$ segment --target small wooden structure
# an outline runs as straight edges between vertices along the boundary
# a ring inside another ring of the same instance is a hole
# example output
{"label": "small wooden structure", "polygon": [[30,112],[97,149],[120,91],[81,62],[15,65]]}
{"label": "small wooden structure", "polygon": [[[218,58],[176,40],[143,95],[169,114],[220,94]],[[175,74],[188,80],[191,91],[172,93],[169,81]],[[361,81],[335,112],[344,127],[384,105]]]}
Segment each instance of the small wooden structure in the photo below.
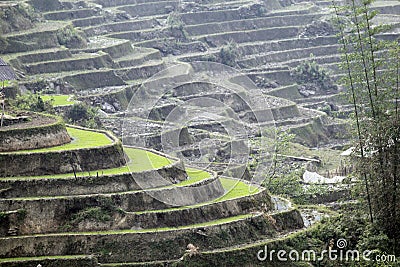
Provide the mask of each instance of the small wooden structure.
{"label": "small wooden structure", "polygon": [[5,61],[0,58],[0,82],[2,82],[2,88],[0,94],[0,103],[2,107],[1,121],[0,126],[1,128],[3,125],[4,116],[5,104],[5,91],[4,93],[5,83],[7,81],[15,80],[18,78],[17,77],[14,71],[11,66],[8,65]]}

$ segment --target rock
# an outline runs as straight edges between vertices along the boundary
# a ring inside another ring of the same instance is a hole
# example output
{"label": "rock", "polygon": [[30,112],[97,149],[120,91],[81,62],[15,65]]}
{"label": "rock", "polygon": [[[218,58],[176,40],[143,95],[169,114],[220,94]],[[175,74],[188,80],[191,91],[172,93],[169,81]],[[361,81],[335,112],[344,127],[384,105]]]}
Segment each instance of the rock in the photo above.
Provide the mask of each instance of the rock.
{"label": "rock", "polygon": [[117,102],[115,102],[112,104],[113,106],[116,110],[116,111],[120,111],[121,109],[121,105]]}
{"label": "rock", "polygon": [[101,105],[101,109],[107,113],[115,113],[116,111],[116,110],[113,105],[110,104],[106,102],[105,102]]}
{"label": "rock", "polygon": [[316,91],[314,90],[312,90],[308,88],[305,86],[301,86],[299,89],[299,93],[305,97],[307,97],[312,96],[316,94]]}
{"label": "rock", "polygon": [[255,4],[245,5],[240,7],[238,11],[241,17],[244,18],[250,18],[262,16],[266,13],[267,13],[266,9],[264,5],[260,3],[253,3]]}
{"label": "rock", "polygon": [[334,35],[336,32],[335,28],[333,27],[331,23],[327,21],[322,20],[320,21],[314,21],[310,24],[306,26],[300,34],[299,37],[302,38],[316,37],[323,36],[327,36]]}
{"label": "rock", "polygon": [[191,255],[197,254],[199,249],[199,247],[197,247],[192,244],[188,244],[187,247],[187,251],[185,252],[187,252]]}
{"label": "rock", "polygon": [[256,76],[255,78],[255,82],[258,87],[263,88],[276,88],[280,85],[275,81],[259,76]]}

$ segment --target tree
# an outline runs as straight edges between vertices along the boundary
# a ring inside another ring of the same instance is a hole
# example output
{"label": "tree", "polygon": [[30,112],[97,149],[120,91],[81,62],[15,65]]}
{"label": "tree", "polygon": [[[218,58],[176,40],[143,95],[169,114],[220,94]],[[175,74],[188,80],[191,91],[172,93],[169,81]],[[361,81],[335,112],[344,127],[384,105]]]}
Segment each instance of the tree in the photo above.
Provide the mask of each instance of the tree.
{"label": "tree", "polygon": [[286,131],[279,128],[265,132],[265,135],[270,137],[263,142],[268,148],[268,150],[272,150],[270,161],[270,168],[265,171],[265,178],[262,185],[268,189],[270,193],[277,195],[300,195],[303,190],[301,183],[303,170],[299,169],[294,171],[290,168],[293,168],[285,162],[285,156],[290,150],[290,145],[296,136]]}
{"label": "tree", "polygon": [[333,82],[326,70],[318,65],[315,60],[311,61],[305,61],[300,64],[295,68],[291,70],[291,74],[299,84],[312,84],[324,91],[337,91],[337,86]]}
{"label": "tree", "polygon": [[382,25],[373,25],[372,21],[378,12],[371,9],[372,0],[364,0],[360,1],[350,0],[347,5],[339,6],[334,0],[333,3],[336,14],[340,40],[343,53],[341,68],[347,72],[342,82],[348,90],[348,95],[354,110],[355,150],[353,157],[358,175],[362,177],[365,187],[365,194],[371,222],[377,224],[393,241],[395,251],[400,251],[395,241],[400,239],[400,223],[399,200],[397,196],[399,192],[400,156],[399,78],[399,68],[400,52],[398,41],[384,41],[379,35],[389,27]]}
{"label": "tree", "polygon": [[75,104],[65,113],[65,117],[66,121],[72,123],[80,125],[85,127],[92,128],[100,128],[101,126],[101,122],[97,115],[98,111],[97,109],[87,105],[87,104],[81,102]]}

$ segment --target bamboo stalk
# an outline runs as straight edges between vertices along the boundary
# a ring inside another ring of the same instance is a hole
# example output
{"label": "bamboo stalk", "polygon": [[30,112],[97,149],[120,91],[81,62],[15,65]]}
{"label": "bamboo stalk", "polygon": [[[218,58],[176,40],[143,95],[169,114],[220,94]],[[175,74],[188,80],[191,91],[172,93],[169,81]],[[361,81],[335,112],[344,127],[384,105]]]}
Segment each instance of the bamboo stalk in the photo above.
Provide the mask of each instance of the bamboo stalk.
{"label": "bamboo stalk", "polygon": [[[344,32],[343,26],[339,22],[340,35],[344,52],[346,68],[347,74],[349,78],[353,105],[355,114],[357,131],[358,140],[361,152],[361,157],[364,162],[365,156],[364,149],[364,145],[361,132],[360,119],[357,106],[357,101],[356,97],[355,88],[354,78],[351,69],[348,44],[347,44]],[[362,174],[364,181],[366,189],[368,206],[370,219],[371,223],[373,222],[373,215],[371,198],[368,180],[367,175],[363,168]],[[339,12],[336,4],[334,0],[332,1],[333,5],[338,21],[339,19]],[[355,1],[353,0],[353,5]]]}

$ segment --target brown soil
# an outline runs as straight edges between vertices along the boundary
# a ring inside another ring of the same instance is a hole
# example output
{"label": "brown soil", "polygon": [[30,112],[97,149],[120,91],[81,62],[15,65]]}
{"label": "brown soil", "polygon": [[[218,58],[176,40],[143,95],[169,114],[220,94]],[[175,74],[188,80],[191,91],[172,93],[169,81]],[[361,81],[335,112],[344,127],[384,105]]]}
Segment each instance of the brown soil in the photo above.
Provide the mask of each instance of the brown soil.
{"label": "brown soil", "polygon": [[54,123],[57,121],[55,118],[53,118],[30,112],[7,112],[7,114],[12,116],[15,117],[23,116],[27,116],[29,117],[29,121],[1,127],[0,131],[6,131],[14,129],[23,129],[35,127],[42,126]]}

